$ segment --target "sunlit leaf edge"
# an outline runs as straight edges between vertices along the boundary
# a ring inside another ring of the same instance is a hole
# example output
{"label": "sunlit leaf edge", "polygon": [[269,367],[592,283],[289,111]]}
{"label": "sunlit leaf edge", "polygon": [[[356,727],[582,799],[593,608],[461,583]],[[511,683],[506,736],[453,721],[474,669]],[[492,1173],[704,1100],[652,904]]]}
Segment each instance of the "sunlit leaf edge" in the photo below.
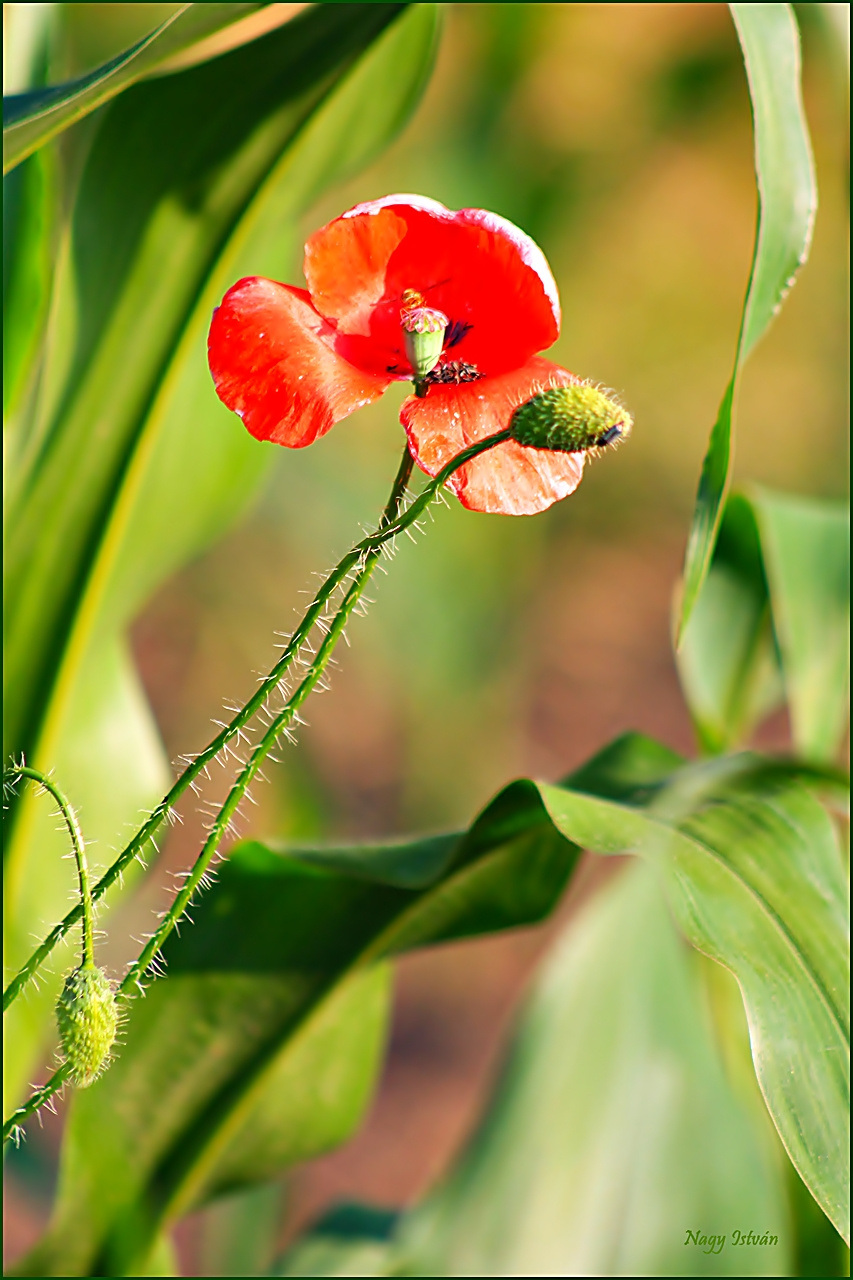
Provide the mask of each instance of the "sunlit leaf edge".
{"label": "sunlit leaf edge", "polygon": [[4,175],[55,136],[102,105],[169,58],[263,6],[265,3],[185,4],[132,46],[92,71],[71,81],[4,97],[3,108]]}
{"label": "sunlit leaf edge", "polygon": [[[704,460],[686,552],[676,630],[676,644],[681,639],[708,572],[722,514],[722,506],[730,480],[733,418],[740,372],[748,354],[769,326],[808,256],[817,204],[817,187],[809,134],[801,97],[799,32],[791,6],[787,4],[728,4],[743,52],[753,111],[758,214],[752,264],[742,312],[732,376],[723,397]],[[784,176],[781,195],[772,189],[773,170]]]}

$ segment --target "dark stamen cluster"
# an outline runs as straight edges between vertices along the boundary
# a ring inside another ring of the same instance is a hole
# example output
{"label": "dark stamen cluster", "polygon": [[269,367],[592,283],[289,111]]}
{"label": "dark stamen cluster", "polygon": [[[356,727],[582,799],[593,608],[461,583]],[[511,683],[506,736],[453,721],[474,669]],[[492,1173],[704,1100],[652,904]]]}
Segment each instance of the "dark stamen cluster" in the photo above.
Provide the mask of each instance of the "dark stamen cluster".
{"label": "dark stamen cluster", "polygon": [[437,366],[428,373],[423,380],[427,384],[457,384],[476,381],[483,377],[475,365],[459,361],[454,362],[448,362]]}

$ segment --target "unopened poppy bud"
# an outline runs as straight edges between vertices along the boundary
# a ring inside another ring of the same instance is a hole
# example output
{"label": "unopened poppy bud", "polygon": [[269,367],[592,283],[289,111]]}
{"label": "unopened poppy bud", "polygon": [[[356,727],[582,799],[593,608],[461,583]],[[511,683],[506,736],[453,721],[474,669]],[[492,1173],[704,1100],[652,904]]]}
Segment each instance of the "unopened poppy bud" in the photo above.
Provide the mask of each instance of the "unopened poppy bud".
{"label": "unopened poppy bud", "polygon": [[115,1040],[118,1024],[118,1009],[112,985],[104,970],[85,964],[70,974],[66,980],[56,1006],[56,1015],[61,1042],[72,1080],[79,1087],[86,1087],[94,1081],[106,1065]]}
{"label": "unopened poppy bud", "polygon": [[424,296],[415,290],[407,289],[403,293],[400,317],[403,328],[406,354],[413,370],[415,383],[421,382],[436,365],[442,353],[445,332],[449,324],[448,317],[440,310],[426,306]]}
{"label": "unopened poppy bud", "polygon": [[632,429],[632,418],[623,408],[592,385],[580,382],[571,385],[552,388],[539,393],[514,411],[510,420],[512,437],[523,446],[561,452],[581,452],[605,447],[627,437]]}

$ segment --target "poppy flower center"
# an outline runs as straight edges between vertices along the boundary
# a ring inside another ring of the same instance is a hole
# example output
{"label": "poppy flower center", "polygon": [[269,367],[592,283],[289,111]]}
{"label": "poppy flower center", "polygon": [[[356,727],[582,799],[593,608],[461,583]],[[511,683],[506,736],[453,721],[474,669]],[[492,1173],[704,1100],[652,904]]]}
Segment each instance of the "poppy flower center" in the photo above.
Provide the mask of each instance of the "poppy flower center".
{"label": "poppy flower center", "polygon": [[445,333],[449,324],[448,317],[440,310],[427,306],[423,294],[413,289],[407,289],[403,292],[400,320],[404,333],[406,355],[412,367],[416,384],[422,383],[424,379],[436,366],[443,350]]}

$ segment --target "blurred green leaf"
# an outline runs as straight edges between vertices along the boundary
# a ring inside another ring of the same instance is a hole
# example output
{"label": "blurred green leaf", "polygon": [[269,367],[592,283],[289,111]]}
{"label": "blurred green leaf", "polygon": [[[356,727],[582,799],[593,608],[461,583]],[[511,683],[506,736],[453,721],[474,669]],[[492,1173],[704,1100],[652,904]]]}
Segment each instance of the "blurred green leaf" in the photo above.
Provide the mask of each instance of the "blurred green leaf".
{"label": "blurred green leaf", "polygon": [[769,712],[784,701],[784,691],[774,635],[759,532],[752,507],[747,497],[735,493],[727,501],[709,574],[702,588],[676,656],[682,688],[702,750],[714,754],[740,744]]}
{"label": "blurred green leaf", "polygon": [[410,1271],[399,1272],[400,1254],[390,1243],[364,1238],[347,1238],[319,1232],[312,1234],[293,1248],[269,1274],[288,1277],[380,1277],[414,1273]]}
{"label": "blurred green leaf", "polygon": [[[823,788],[834,797],[841,779],[834,772],[746,754],[694,765],[639,734],[618,739],[559,786],[516,781],[489,805],[471,832],[500,814],[508,829],[522,830],[525,812],[540,825],[537,795],[566,839],[602,854],[640,853],[657,869],[678,922],[690,943],[735,974],[747,1014],[753,1063],[768,1111],[798,1172],[837,1229],[845,1233],[847,1216],[849,1025],[847,969],[847,883],[835,828],[810,790]],[[683,1192],[696,1196],[697,1214],[709,1201],[703,1171],[710,1143],[723,1165],[741,1140],[745,1147],[715,1189],[725,1215],[702,1230],[727,1233],[743,1222],[743,1205],[761,1188],[778,1207],[778,1189],[767,1165],[756,1181],[754,1162],[761,1156],[706,1044],[700,995],[650,882],[600,910],[611,919],[597,959],[577,963],[576,1003],[559,983],[542,1016],[530,1015],[543,1051],[526,1048],[534,1032],[526,1031],[491,1119],[452,1185],[410,1230],[402,1228],[403,1274],[487,1274],[517,1246],[517,1269],[684,1275],[683,1235],[690,1223],[679,1223],[680,1240],[668,1235],[670,1220],[651,1210],[640,1214],[629,1257],[553,1259],[536,1251],[569,1249],[579,1237],[595,1249],[614,1237],[585,1199],[577,1200],[579,1221],[596,1227],[558,1235],[578,1197],[561,1189],[561,1179],[580,1177],[578,1196],[587,1195],[591,1168],[602,1170],[601,1213],[613,1212],[613,1167],[586,1149],[574,1164],[563,1157],[588,1116],[599,1117],[588,1092],[605,1079],[599,1097],[606,1101],[619,1094],[619,1065],[631,1047],[608,1041],[601,1010],[624,1007],[624,1023],[642,1050],[645,1037],[672,1035],[697,1074],[697,1096],[716,1098],[720,1114],[707,1113],[686,1149],[702,1150],[702,1163],[684,1183],[689,1154],[654,1163],[658,1185],[677,1168],[678,1187],[664,1183],[660,1205],[677,1204]],[[564,1134],[569,1147],[538,1171],[562,1108],[569,1108]],[[695,1266],[741,1274],[745,1258],[691,1259]],[[590,1144],[616,1132],[612,1147],[624,1146],[625,1124],[589,1126]],[[649,1075],[637,1068],[625,1072],[623,1100]],[[623,1173],[626,1195],[648,1187],[651,1177]],[[752,1259],[760,1274],[776,1274],[776,1257]],[[621,1153],[650,1159],[651,1138]],[[690,1129],[686,1118],[671,1133],[676,1145]],[[531,1193],[522,1213],[514,1211],[523,1186]],[[661,997],[662,973],[675,985]],[[640,1119],[651,1104],[635,1098]],[[642,1249],[660,1250],[651,1262]]]}
{"label": "blurred green leaf", "polygon": [[[37,358],[46,321],[58,227],[58,210],[56,158],[52,152],[44,151],[3,179],[3,247],[4,255],[3,288],[4,310],[3,341],[3,389],[4,423],[18,407],[26,388],[29,372]],[[11,470],[15,470],[16,460],[8,455],[5,464]]]}
{"label": "blurred green leaf", "polygon": [[[317,6],[259,40],[178,74],[137,84],[108,106],[87,160],[68,236],[57,267],[47,365],[37,413],[15,453],[17,470],[8,476],[10,521],[6,565],[6,751],[55,769],[79,810],[86,836],[105,856],[163,791],[169,775],[152,718],[128,654],[123,631],[155,585],[214,538],[240,513],[275,451],[253,442],[215,398],[207,371],[205,345],[210,313],[232,281],[253,271],[283,278],[291,268],[297,218],[327,185],[358,168],[396,133],[418,99],[433,61],[437,17],[432,5]],[[7,963],[17,968],[33,942],[66,909],[70,880],[56,873],[64,848],[45,809],[27,797],[17,807],[6,861]],[[56,979],[9,1012],[7,1071],[13,1098],[25,1084],[53,1002]]]}
{"label": "blurred green leaf", "polygon": [[5,174],[57,134],[84,117],[176,54],[264,5],[257,3],[220,4],[185,4],[141,40],[97,69],[73,81],[4,97],[3,110],[3,170]]}
{"label": "blurred green leaf", "polygon": [[807,125],[801,100],[799,34],[790,4],[729,4],[743,52],[753,110],[758,219],[751,274],[744,305],[732,377],[723,398],[704,461],[686,555],[678,632],[680,641],[709,570],[730,475],[733,414],[739,376],[743,363],[776,314],[808,253],[817,201],[817,191]]}
{"label": "blurred green leaf", "polygon": [[286,1187],[276,1180],[242,1189],[229,1196],[221,1197],[206,1211],[202,1211],[197,1267],[201,1274],[236,1277],[265,1275],[276,1254],[286,1203]]}
{"label": "blurred green leaf", "polygon": [[580,852],[554,829],[532,785],[506,804],[499,798],[462,838],[450,835],[395,846],[279,852],[253,841],[240,846],[222,867],[217,884],[197,903],[194,926],[172,937],[166,949],[167,974],[131,1007],[118,1059],[99,1083],[73,1097],[63,1151],[59,1196],[49,1236],[19,1267],[19,1274],[90,1274],[95,1267],[112,1274],[139,1274],[152,1242],[169,1222],[219,1192],[265,1178],[343,1141],[356,1125],[369,1098],[380,1060],[388,1002],[387,967],[379,962],[406,949],[538,921],[554,905]]}
{"label": "blurred green leaf", "polygon": [[711,568],[677,655],[681,681],[701,745],[708,752],[720,752],[743,741],[762,718],[788,696],[795,747],[803,758],[826,764],[836,757],[848,719],[849,663],[849,507],[840,503],[780,495],[756,488],[749,496],[733,494],[727,502]]}
{"label": "blurred green leaf", "polygon": [[[395,1241],[403,1265],[398,1275],[787,1275],[784,1197],[780,1174],[741,1102],[732,1094],[709,1030],[696,963],[672,924],[655,874],[639,863],[598,893],[568,928],[538,980],[515,1037],[506,1068],[481,1127],[448,1181],[402,1222]],[[731,1247],[731,1230],[748,1221],[777,1236],[776,1247],[746,1251]],[[726,1246],[717,1252],[685,1244],[687,1229],[726,1237]]]}
{"label": "blurred green leaf", "polygon": [[849,712],[850,544],[849,506],[774,493],[758,488],[753,495],[772,600],[774,623],[781,651],[795,745],[805,758],[824,763],[835,758],[844,735]]}
{"label": "blurred green leaf", "polygon": [[738,980],[748,1016],[754,1065],[767,1106],[792,1162],[827,1215],[846,1239],[849,1228],[849,1017],[848,886],[835,829],[823,808],[786,768],[746,755],[682,768],[642,813],[631,805],[561,787],[539,786],[539,791],[560,832],[583,846],[604,854],[642,853],[662,871],[671,905],[687,938],[701,951],[728,967]]}
{"label": "blurred green leaf", "polygon": [[383,1276],[411,1274],[408,1270],[399,1270],[402,1263],[400,1252],[391,1238],[399,1219],[399,1214],[355,1203],[345,1203],[336,1206],[319,1221],[309,1234],[298,1241],[270,1270],[268,1274],[278,1276]]}

